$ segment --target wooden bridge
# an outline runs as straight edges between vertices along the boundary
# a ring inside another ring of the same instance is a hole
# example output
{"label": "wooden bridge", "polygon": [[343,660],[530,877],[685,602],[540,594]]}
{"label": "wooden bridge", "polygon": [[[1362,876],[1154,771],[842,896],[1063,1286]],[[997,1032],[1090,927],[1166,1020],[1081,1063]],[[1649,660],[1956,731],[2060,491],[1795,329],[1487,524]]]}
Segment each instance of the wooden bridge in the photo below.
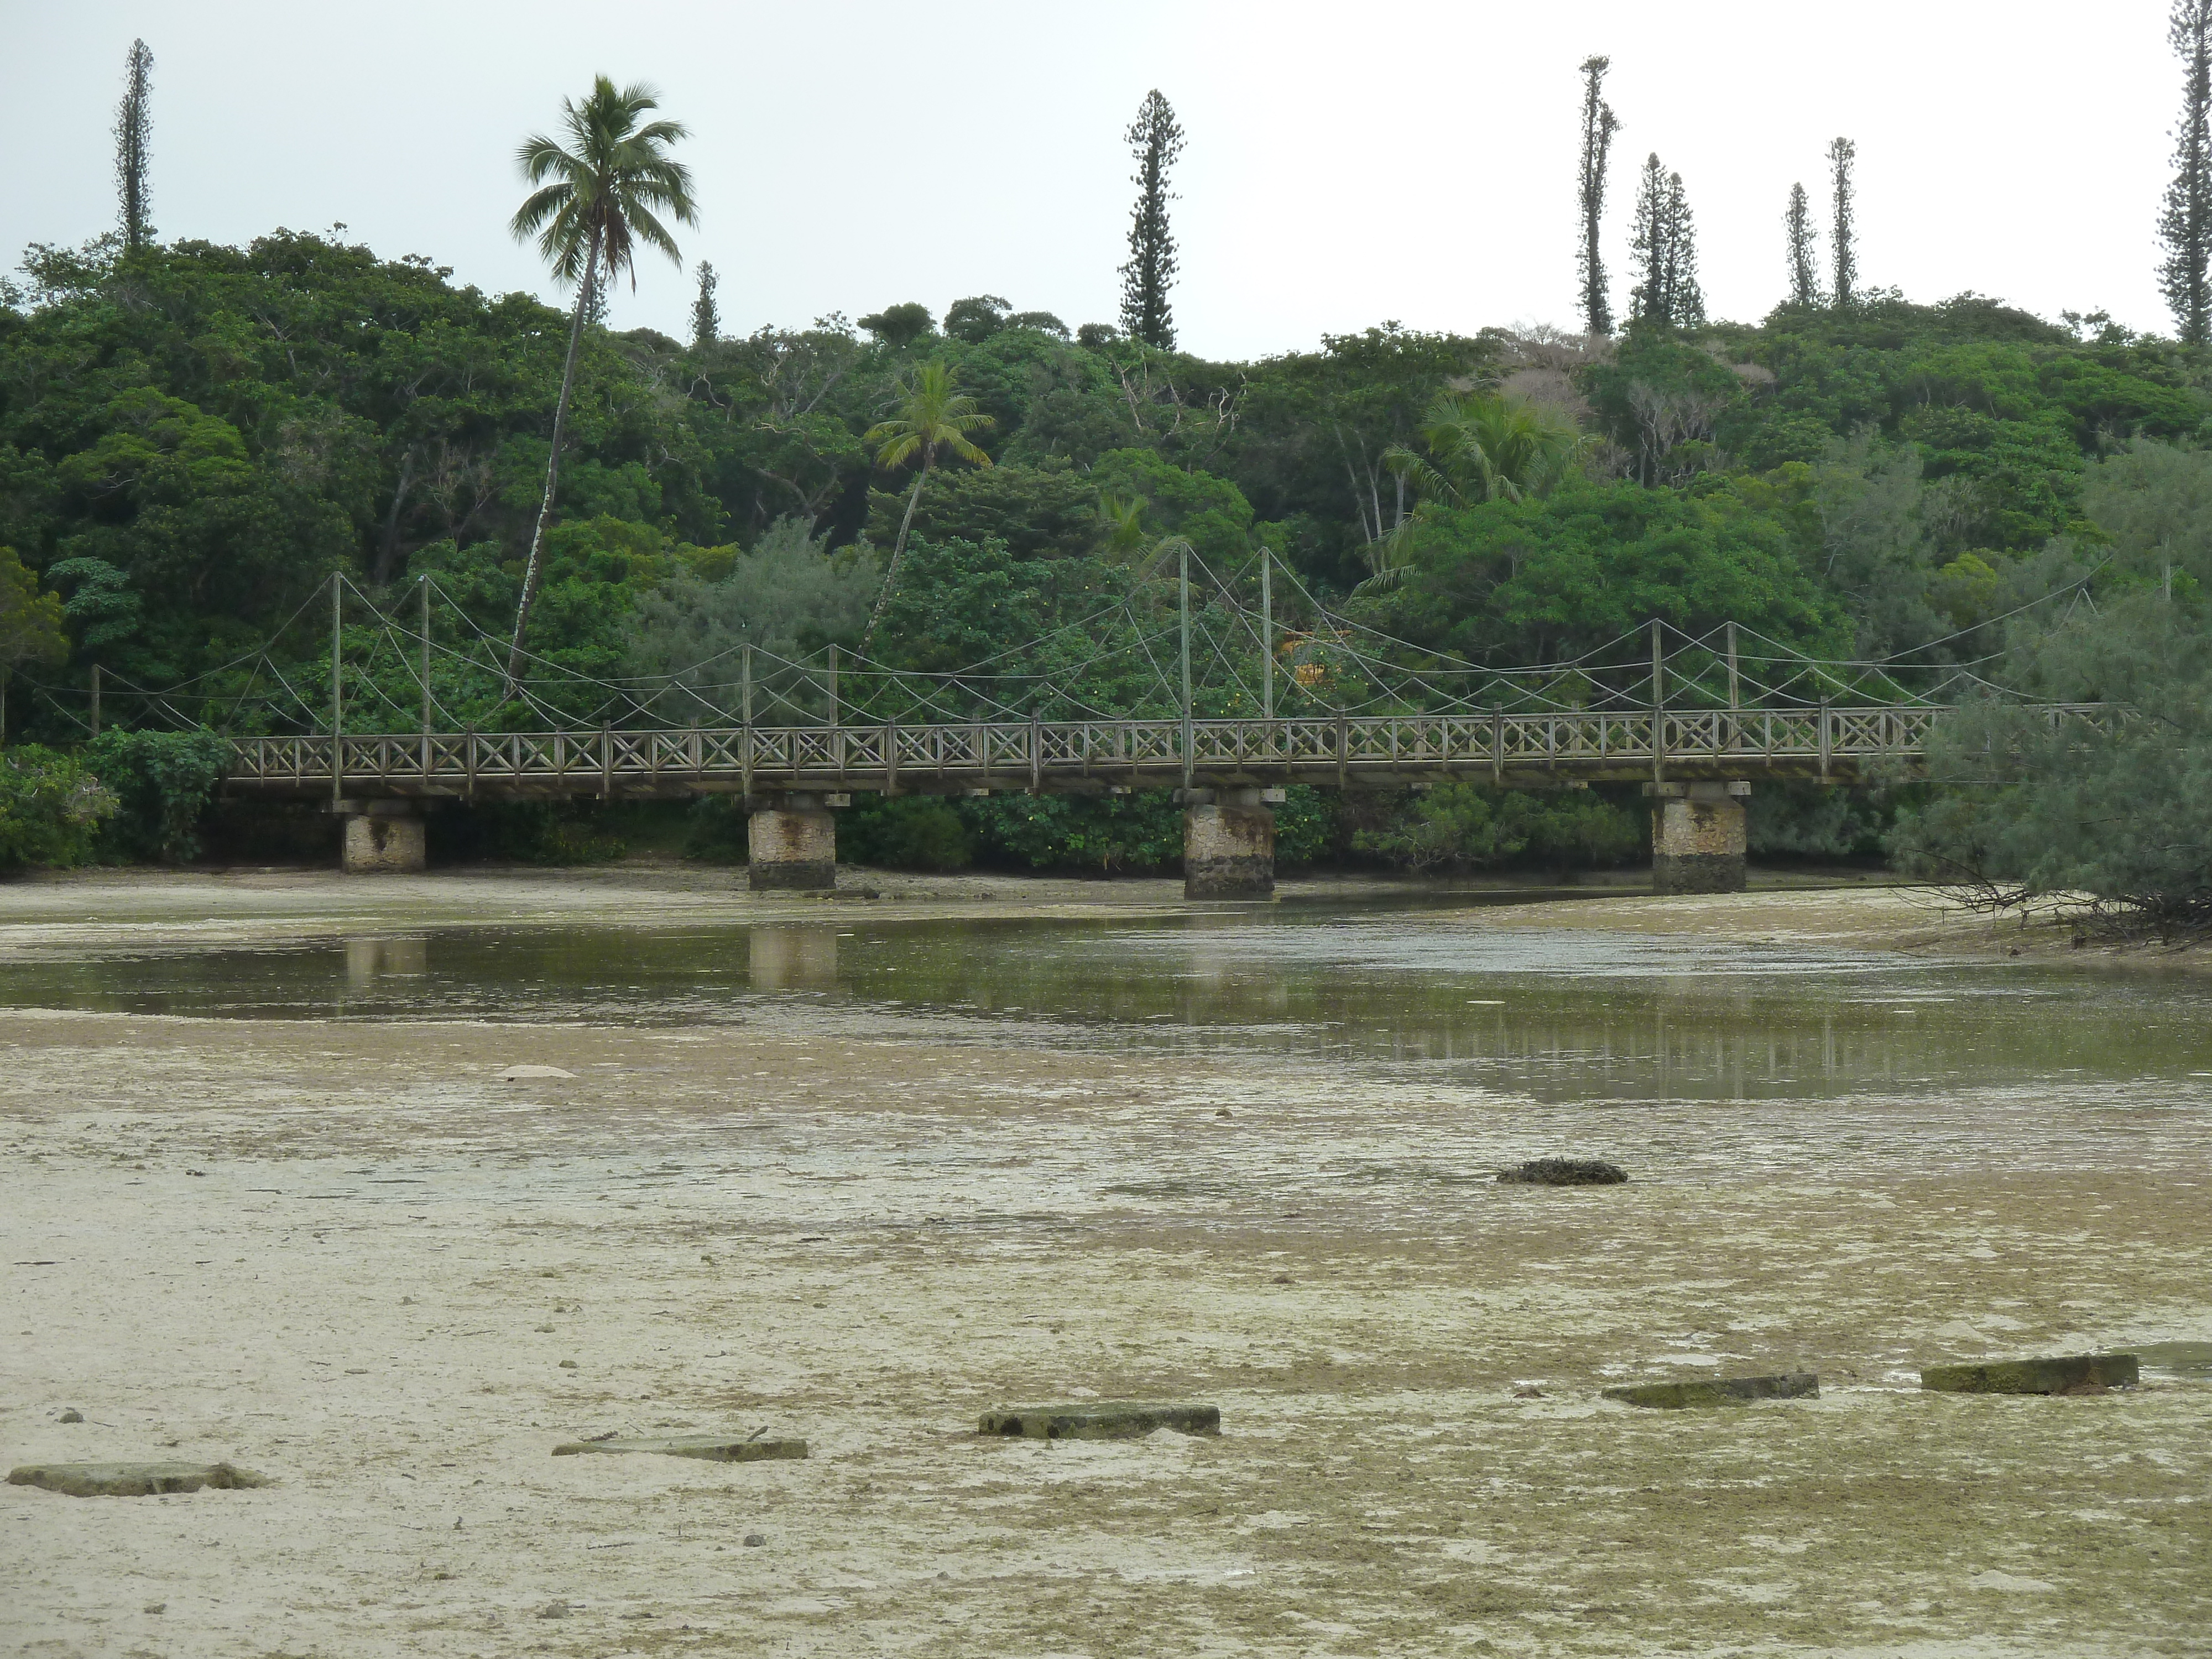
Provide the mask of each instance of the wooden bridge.
{"label": "wooden bridge", "polygon": [[1784,710],[1648,710],[1236,720],[1120,720],[575,731],[532,733],[436,732],[234,738],[228,789],[262,796],[398,802],[417,799],[651,799],[720,793],[758,796],[868,791],[895,794],[1013,791],[1084,793],[1156,787],[1388,786],[1468,778],[1526,787],[1590,781],[1814,779],[1845,781],[1918,760],[1940,708],[1811,707]]}

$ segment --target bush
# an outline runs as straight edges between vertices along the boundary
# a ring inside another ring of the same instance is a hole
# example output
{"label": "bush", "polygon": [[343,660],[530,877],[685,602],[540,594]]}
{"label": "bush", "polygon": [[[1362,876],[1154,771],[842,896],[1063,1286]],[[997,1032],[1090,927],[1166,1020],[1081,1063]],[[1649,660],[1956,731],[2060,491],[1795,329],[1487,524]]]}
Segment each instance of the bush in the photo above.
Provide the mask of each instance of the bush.
{"label": "bush", "polygon": [[1011,794],[961,800],[957,809],[986,862],[1005,866],[1062,869],[1093,873],[1161,871],[1179,866],[1182,850],[1182,815],[1170,790],[1157,789],[1125,796],[1035,796]]}
{"label": "bush", "polygon": [[1340,852],[1342,832],[1340,797],[1304,784],[1289,786],[1285,803],[1275,809],[1276,830],[1275,855],[1278,868],[1304,866],[1323,862]]}
{"label": "bush", "polygon": [[117,800],[76,758],[35,745],[24,745],[0,758],[0,870],[15,870],[28,866],[76,866],[92,857],[100,824],[117,811]]}
{"label": "bush", "polygon": [[609,813],[596,802],[490,802],[441,812],[429,820],[434,853],[440,861],[495,860],[545,866],[577,866],[621,859],[628,849],[626,841],[608,821]]}
{"label": "bush", "polygon": [[1850,788],[1789,781],[1761,781],[1747,799],[1747,848],[1753,855],[1813,858],[1880,857],[1885,850],[1885,838],[1899,805],[1926,793],[1916,786],[1901,790]]}
{"label": "bush", "polygon": [[1639,816],[1588,790],[1540,795],[1465,782],[1448,782],[1412,795],[1407,805],[1381,829],[1361,829],[1352,836],[1352,846],[1416,872],[1492,867],[1517,861],[1563,868],[1625,863],[1643,847],[1647,835]]}
{"label": "bush", "polygon": [[839,859],[855,864],[926,871],[944,871],[967,867],[974,859],[974,842],[959,812],[946,800],[924,797],[885,798],[875,795],[838,815]]}
{"label": "bush", "polygon": [[[1928,767],[1938,784],[1923,807],[1899,813],[1889,845],[1901,868],[1913,876],[1959,886],[1999,908],[2062,894],[2087,894],[2115,925],[2180,937],[2212,931],[2212,627],[2185,594],[2170,602],[2156,587],[2107,596],[2100,611],[2069,612],[2015,644],[2006,662],[2007,677],[2027,699],[1969,702],[1939,720],[1929,738]],[[2099,723],[2051,720],[2036,701],[2104,705]]]}
{"label": "bush", "polygon": [[96,844],[100,857],[118,861],[185,862],[199,853],[198,827],[221,781],[229,757],[228,743],[215,732],[111,730],[89,741],[82,750],[84,765],[115,798],[118,809],[102,824]]}
{"label": "bush", "polygon": [[742,797],[711,793],[695,801],[686,811],[681,851],[685,859],[722,865],[746,863],[749,852],[748,821]]}

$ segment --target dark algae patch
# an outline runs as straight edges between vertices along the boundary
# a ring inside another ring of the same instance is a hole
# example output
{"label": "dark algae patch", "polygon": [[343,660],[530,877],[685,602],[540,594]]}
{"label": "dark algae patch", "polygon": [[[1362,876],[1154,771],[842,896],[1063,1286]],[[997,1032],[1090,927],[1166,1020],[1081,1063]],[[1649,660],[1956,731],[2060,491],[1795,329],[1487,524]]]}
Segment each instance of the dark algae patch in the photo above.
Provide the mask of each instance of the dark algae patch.
{"label": "dark algae patch", "polygon": [[1515,1169],[1500,1172],[1496,1180],[1503,1183],[1558,1186],[1585,1186],[1621,1184],[1629,1180],[1626,1172],[1619,1166],[1606,1160],[1548,1158],[1528,1161]]}
{"label": "dark algae patch", "polygon": [[1819,1380],[1815,1373],[1802,1372],[1735,1378],[1705,1378],[1613,1387],[1601,1391],[1605,1398],[1636,1407],[1663,1408],[1739,1405],[1759,1401],[1818,1397]]}
{"label": "dark algae patch", "polygon": [[2140,1361],[2131,1353],[2094,1356],[2070,1356],[1924,1367],[1920,1374],[1922,1388],[1946,1392],[2026,1395],[2061,1395],[2095,1393],[2115,1388],[2136,1386],[2139,1382]]}

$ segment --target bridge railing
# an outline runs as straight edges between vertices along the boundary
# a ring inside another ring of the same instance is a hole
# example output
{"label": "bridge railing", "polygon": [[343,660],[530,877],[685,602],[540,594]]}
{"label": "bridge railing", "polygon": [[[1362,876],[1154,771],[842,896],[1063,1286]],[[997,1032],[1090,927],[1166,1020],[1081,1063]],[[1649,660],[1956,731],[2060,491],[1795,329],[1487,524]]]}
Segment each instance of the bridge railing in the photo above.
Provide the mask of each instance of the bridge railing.
{"label": "bridge railing", "polygon": [[[1186,763],[1183,722],[1172,719],[734,727],[514,732],[347,733],[335,745],[328,735],[234,738],[230,783],[246,789],[471,793],[479,788],[568,793],[613,793],[617,787],[852,783],[859,787],[1024,781],[1036,787],[1077,778],[1157,781],[1228,774],[1347,781],[1357,776],[1523,775],[1538,769],[1617,776],[1673,766],[1825,772],[1919,757],[1941,708],[1910,707],[1760,710],[1561,711],[1553,713],[1193,720]],[[2053,708],[2053,720],[2091,719],[2097,710]]]}

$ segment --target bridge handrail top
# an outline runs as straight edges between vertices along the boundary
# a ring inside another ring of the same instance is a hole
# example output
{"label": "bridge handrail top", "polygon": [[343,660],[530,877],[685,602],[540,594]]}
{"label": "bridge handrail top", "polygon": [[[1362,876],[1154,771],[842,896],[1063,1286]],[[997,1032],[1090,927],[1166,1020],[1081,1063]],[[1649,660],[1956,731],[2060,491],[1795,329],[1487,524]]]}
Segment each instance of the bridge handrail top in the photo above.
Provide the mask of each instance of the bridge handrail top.
{"label": "bridge handrail top", "polygon": [[[1591,708],[1522,712],[1477,709],[1350,714],[1333,712],[1194,717],[1194,728],[1212,730],[1240,726],[1351,726],[1361,727],[1422,723],[1504,721],[1516,724],[1593,720],[1644,720],[1658,714],[1672,719],[1778,719],[1896,717],[1932,716],[1957,711],[1954,704],[1828,704],[1742,707]],[[1034,726],[1054,729],[1141,726],[1178,728],[1184,723],[1177,714],[1045,720],[902,720],[893,719],[823,724],[728,724],[676,726],[579,726],[537,731],[504,732],[447,728],[349,732],[340,734],[349,742],[477,739],[485,742],[597,738],[604,734],[629,738],[734,733],[821,734],[842,731],[881,732],[892,727],[915,733],[933,730],[1027,732]],[[230,735],[227,740],[238,745],[328,742],[331,734],[325,732]],[[2112,707],[2104,702],[2054,702],[2018,705],[2055,714],[2093,714]]]}

